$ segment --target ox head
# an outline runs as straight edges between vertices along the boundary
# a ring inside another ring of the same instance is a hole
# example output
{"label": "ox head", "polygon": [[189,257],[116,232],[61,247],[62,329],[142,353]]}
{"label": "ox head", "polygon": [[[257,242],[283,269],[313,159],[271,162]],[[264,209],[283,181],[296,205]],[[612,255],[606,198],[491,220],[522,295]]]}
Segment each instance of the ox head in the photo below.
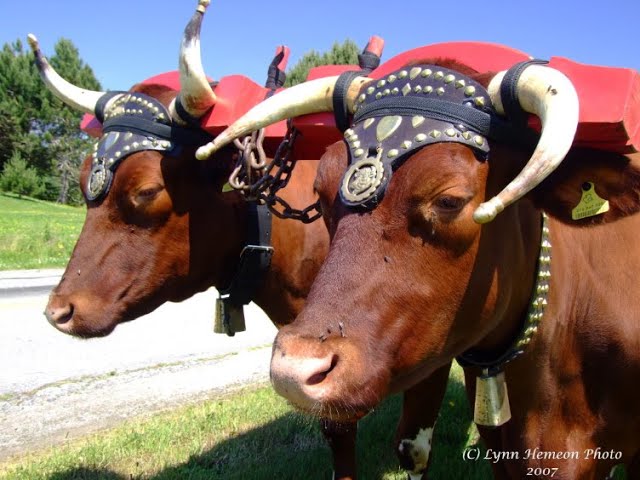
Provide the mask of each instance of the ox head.
{"label": "ox head", "polygon": [[118,324],[151,311],[167,300],[179,301],[218,282],[224,282],[233,265],[227,265],[235,256],[245,233],[238,227],[237,215],[243,215],[241,199],[234,193],[221,193],[233,161],[199,162],[194,158],[195,148],[210,139],[202,130],[184,125],[200,117],[215,105],[216,97],[204,74],[200,59],[199,30],[208,1],[202,1],[186,28],[180,51],[180,74],[182,89],[179,93],[158,85],[136,85],[128,92],[109,93],[88,91],[70,84],[57,75],[40,51],[35,37],[29,37],[41,76],[51,91],[65,103],[81,111],[94,113],[103,123],[103,135],[82,165],[80,182],[87,206],[86,220],[61,282],[52,292],[45,313],[50,323],[63,332],[84,337],[106,335]]}
{"label": "ox head", "polygon": [[[483,131],[476,117],[488,114],[490,126],[505,120],[500,90],[504,73],[480,75],[444,60],[433,60],[431,65],[413,65],[379,80],[357,79],[346,94],[348,109],[355,114],[353,127],[345,132],[345,143],[333,145],[322,158],[315,184],[331,236],[330,252],[295,323],[281,329],[274,344],[271,373],[275,389],[302,410],[339,420],[355,419],[365,414],[390,392],[409,387],[470,348],[489,355],[503,353],[519,330],[531,297],[541,236],[540,207],[571,223],[571,209],[579,203],[582,184],[592,180],[611,204],[611,210],[595,221],[603,221],[638,209],[638,171],[626,157],[582,151],[568,154],[578,159],[543,182],[570,151],[578,117],[578,100],[573,86],[561,73],[541,65],[529,65],[515,85],[520,108],[541,118],[542,130],[537,145],[513,140],[519,133],[508,125]],[[266,120],[330,109],[335,79],[290,89],[260,105],[230,129],[231,137]],[[220,146],[226,141],[225,132],[213,142]],[[420,99],[436,97],[430,106]],[[402,99],[416,96],[416,103]]]}

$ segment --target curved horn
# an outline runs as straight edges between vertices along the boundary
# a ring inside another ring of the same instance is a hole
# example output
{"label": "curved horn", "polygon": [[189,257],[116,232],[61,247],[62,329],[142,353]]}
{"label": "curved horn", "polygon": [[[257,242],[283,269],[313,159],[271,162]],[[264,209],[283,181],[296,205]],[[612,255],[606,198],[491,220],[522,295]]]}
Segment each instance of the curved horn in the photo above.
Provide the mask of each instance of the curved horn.
{"label": "curved horn", "polygon": [[[196,157],[201,160],[209,158],[214,152],[235,139],[264,127],[285,119],[312,113],[333,111],[333,93],[338,76],[333,76],[314,80],[299,84],[276,94],[257,105],[250,110],[209,143],[199,148],[196,153]],[[349,111],[353,112],[355,100],[360,89],[365,83],[370,82],[370,78],[357,76],[351,84],[347,93],[347,104]]]}
{"label": "curved horn", "polygon": [[42,79],[52,93],[67,105],[78,110],[88,113],[93,113],[98,100],[103,96],[105,92],[87,90],[76,86],[68,82],[58,75],[41,52],[37,38],[32,34],[28,34],[28,42],[34,53],[38,70]]}
{"label": "curved horn", "polygon": [[[558,167],[572,146],[579,119],[579,100],[573,84],[565,75],[555,69],[538,65],[531,65],[525,69],[517,83],[517,90],[519,102],[523,110],[536,115],[540,118],[542,126],[540,139],[531,157],[521,172],[497,195],[477,208],[472,216],[477,223],[487,223],[494,219],[505,207],[519,199],[534,188]],[[500,72],[492,80],[488,88],[489,95],[495,108],[499,113],[504,114],[504,110],[500,95],[500,85],[506,72]]]}
{"label": "curved horn", "polygon": [[[205,12],[211,0],[199,0],[196,10],[189,22],[185,28],[179,55],[179,65],[181,88],[179,100],[186,113],[195,118],[201,118],[216,102],[216,96],[207,79],[202,63],[200,41],[201,26]],[[170,104],[170,111],[173,118],[181,123],[185,123],[176,110],[175,101]]]}

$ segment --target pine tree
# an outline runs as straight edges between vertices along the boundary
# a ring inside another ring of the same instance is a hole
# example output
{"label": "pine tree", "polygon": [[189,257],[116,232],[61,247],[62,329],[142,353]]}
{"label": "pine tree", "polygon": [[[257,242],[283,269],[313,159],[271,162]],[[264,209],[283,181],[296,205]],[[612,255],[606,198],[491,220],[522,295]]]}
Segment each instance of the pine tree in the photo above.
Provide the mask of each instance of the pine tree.
{"label": "pine tree", "polygon": [[[0,169],[16,151],[26,162],[28,167],[34,168],[43,186],[37,194],[42,198],[68,203],[76,203],[81,201],[77,184],[79,166],[90,147],[90,140],[78,129],[82,114],[68,107],[52,95],[41,80],[35,66],[33,54],[25,49],[19,40],[11,44],[5,44],[0,52]],[[60,39],[56,44],[50,62],[60,75],[75,85],[92,90],[102,90],[89,66],[81,60],[77,49],[70,40]]]}
{"label": "pine tree", "polygon": [[317,66],[336,64],[334,65],[345,64],[358,65],[358,56],[360,50],[354,41],[347,39],[341,44],[336,42],[328,52],[321,54],[313,50],[307,53],[288,71],[285,86],[289,87],[305,81],[310,69]]}

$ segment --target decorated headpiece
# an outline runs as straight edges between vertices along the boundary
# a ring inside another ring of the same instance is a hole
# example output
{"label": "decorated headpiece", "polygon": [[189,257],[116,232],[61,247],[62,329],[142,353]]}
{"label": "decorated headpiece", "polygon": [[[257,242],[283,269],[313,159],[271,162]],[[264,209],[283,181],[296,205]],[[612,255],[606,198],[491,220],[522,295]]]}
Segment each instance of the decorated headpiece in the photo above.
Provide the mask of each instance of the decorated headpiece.
{"label": "decorated headpiece", "polygon": [[457,142],[471,147],[482,157],[490,151],[487,139],[491,122],[492,105],[488,93],[481,84],[453,70],[433,65],[417,65],[393,72],[384,78],[363,87],[357,97],[352,127],[344,131],[344,138],[350,152],[350,165],[343,177],[340,190],[341,199],[346,205],[354,207],[372,208],[381,200],[392,173],[409,155],[429,144],[443,142]]}
{"label": "decorated headpiece", "polygon": [[[104,95],[96,106],[95,112],[98,119],[103,122],[103,135],[94,147],[91,170],[88,178],[86,194],[89,201],[97,200],[107,194],[112,183],[115,170],[123,159],[134,153],[146,150],[160,151],[170,155],[177,155],[181,146],[198,146],[210,140],[211,136],[204,131],[186,128],[174,124],[168,110],[159,100],[141,93],[110,92]],[[111,102],[114,96],[120,96]]]}

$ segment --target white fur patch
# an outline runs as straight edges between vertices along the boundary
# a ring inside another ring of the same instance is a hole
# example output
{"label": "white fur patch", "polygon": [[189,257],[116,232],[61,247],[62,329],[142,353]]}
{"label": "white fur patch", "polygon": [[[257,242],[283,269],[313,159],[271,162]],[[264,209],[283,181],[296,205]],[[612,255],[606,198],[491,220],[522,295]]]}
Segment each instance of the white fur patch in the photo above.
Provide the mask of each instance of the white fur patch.
{"label": "white fur patch", "polygon": [[425,428],[419,430],[419,431],[414,440],[404,439],[400,442],[398,449],[400,453],[410,455],[414,463],[414,468],[412,472],[408,472],[409,474],[410,480],[420,480],[425,469],[426,469],[431,449],[431,445],[433,433],[433,428]]}

